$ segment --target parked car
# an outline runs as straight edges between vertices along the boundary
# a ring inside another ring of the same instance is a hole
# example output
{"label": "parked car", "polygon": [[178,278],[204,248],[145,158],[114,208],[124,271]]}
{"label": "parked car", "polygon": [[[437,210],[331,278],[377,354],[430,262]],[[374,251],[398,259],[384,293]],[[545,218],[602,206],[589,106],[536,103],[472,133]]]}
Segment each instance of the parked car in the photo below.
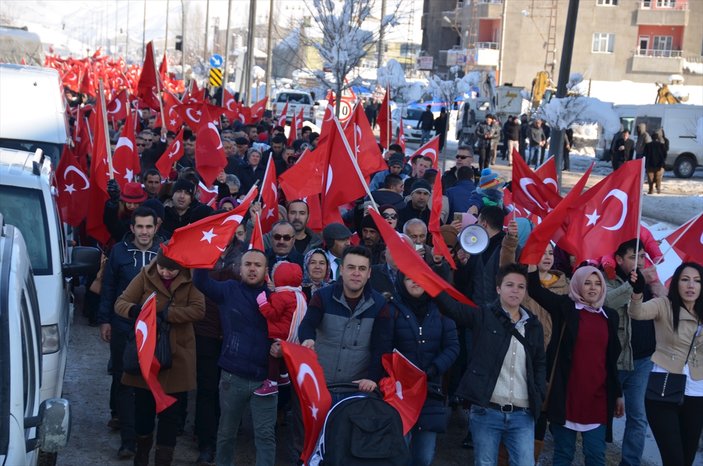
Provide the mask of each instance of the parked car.
{"label": "parked car", "polygon": [[39,302],[27,246],[19,229],[6,223],[0,213],[0,464],[17,466],[34,465],[53,465],[56,461],[56,453],[67,444],[70,431],[70,406],[67,400],[54,398],[40,402],[40,386],[42,374],[41,328]]}
{"label": "parked car", "polygon": [[676,176],[682,178],[691,178],[698,167],[703,165],[703,145],[696,141],[696,131],[698,119],[703,118],[703,106],[682,104],[652,104],[648,105],[617,105],[613,108],[619,116],[623,127],[630,130],[632,137],[636,140],[636,128],[641,123],[647,123],[647,132],[651,133],[662,127],[670,144],[665,165],[666,170],[673,170]]}
{"label": "parked car", "polygon": [[297,90],[282,90],[277,95],[274,102],[273,109],[274,116],[278,118],[286,104],[288,104],[286,115],[286,122],[289,124],[295,114],[296,116],[303,108],[304,119],[307,121],[315,122],[315,103],[310,93],[305,91]]}
{"label": "parked car", "polygon": [[42,366],[41,399],[44,400],[61,396],[68,349],[68,343],[73,310],[68,279],[77,276],[95,274],[99,265],[100,253],[96,248],[74,247],[70,252],[70,261],[62,224],[60,220],[51,182],[53,174],[49,158],[39,150],[34,154],[16,150],[0,148],[0,212],[6,221],[19,229],[24,235],[36,285],[39,290],[39,307],[41,319],[41,336]]}
{"label": "parked car", "polygon": [[[431,110],[435,119],[439,116],[442,105],[441,103],[413,103],[406,107],[398,107],[391,111],[393,126],[393,139],[397,138],[399,124],[401,113],[402,115],[404,136],[407,142],[414,141],[420,142],[422,135],[422,130],[418,128],[418,123],[422,114],[425,110],[427,105],[431,105]],[[434,131],[431,133],[434,135]]]}

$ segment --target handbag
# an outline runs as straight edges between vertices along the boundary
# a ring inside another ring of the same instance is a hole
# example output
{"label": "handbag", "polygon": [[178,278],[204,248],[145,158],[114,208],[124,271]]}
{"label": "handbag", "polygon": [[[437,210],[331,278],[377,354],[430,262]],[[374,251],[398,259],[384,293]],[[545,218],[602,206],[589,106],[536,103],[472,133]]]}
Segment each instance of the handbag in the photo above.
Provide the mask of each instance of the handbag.
{"label": "handbag", "polygon": [[[160,367],[160,371],[172,368],[172,353],[170,343],[170,334],[171,324],[167,322],[168,310],[168,305],[161,313],[157,314],[156,337],[156,343],[154,353],[154,357],[159,361]],[[139,363],[136,336],[133,328],[129,334],[127,339],[123,356],[123,372],[134,375],[141,375],[141,371]]]}
{"label": "handbag", "polygon": [[[650,372],[645,394],[645,398],[652,401],[657,401],[682,405],[684,400],[686,382],[687,378],[685,374],[681,374],[666,372]],[[698,332],[695,332],[693,337],[684,364],[684,368],[687,363]]]}

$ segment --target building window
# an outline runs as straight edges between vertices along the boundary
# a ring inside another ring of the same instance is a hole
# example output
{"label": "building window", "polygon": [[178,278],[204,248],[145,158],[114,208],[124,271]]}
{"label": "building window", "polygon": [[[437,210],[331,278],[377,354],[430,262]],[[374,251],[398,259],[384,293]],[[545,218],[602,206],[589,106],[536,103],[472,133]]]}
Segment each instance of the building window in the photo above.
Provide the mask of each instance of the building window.
{"label": "building window", "polygon": [[617,6],[618,4],[618,0],[596,0],[597,5],[600,6]]}
{"label": "building window", "polygon": [[657,8],[674,8],[676,3],[676,0],[656,0]]}
{"label": "building window", "polygon": [[595,53],[614,53],[614,48],[615,34],[611,33],[593,33],[592,52]]}

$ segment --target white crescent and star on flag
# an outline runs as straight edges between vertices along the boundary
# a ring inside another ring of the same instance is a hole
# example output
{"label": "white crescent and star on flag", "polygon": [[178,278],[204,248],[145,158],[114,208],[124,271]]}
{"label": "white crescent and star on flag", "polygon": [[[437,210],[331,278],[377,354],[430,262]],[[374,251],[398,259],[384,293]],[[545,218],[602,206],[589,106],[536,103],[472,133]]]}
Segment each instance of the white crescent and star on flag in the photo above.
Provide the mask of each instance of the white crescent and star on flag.
{"label": "white crescent and star on flag", "polygon": [[[299,367],[296,379],[297,385],[301,387],[307,376],[313,381],[315,388],[318,402],[321,396],[319,384],[314,372],[310,366],[306,363],[302,363]],[[317,419],[317,414],[319,410],[313,401],[310,407],[314,419]]]}
{"label": "white crescent and star on flag", "polygon": [[[619,219],[615,224],[608,226],[601,225],[602,228],[607,230],[614,231],[619,230],[624,224],[627,217],[628,209],[628,194],[619,189],[612,189],[603,199],[601,206],[608,198],[613,197],[621,203],[621,213]],[[593,213],[585,215],[588,220],[586,226],[592,225],[596,226],[602,215],[598,213],[598,208],[594,208]]]}

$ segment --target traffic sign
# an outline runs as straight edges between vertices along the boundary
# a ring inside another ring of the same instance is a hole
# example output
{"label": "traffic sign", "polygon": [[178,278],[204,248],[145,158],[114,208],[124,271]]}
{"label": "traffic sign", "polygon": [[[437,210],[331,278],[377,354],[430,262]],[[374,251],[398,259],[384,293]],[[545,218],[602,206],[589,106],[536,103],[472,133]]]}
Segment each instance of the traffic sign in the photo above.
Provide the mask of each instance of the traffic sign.
{"label": "traffic sign", "polygon": [[209,74],[209,82],[211,86],[215,87],[219,87],[222,85],[223,79],[223,73],[221,69],[217,68],[211,68]]}
{"label": "traffic sign", "polygon": [[339,103],[339,122],[344,123],[351,117],[352,111],[353,102],[351,102],[346,99],[342,99]]}
{"label": "traffic sign", "polygon": [[210,65],[214,68],[219,68],[223,66],[224,61],[222,56],[218,54],[214,54],[210,57],[209,61]]}

